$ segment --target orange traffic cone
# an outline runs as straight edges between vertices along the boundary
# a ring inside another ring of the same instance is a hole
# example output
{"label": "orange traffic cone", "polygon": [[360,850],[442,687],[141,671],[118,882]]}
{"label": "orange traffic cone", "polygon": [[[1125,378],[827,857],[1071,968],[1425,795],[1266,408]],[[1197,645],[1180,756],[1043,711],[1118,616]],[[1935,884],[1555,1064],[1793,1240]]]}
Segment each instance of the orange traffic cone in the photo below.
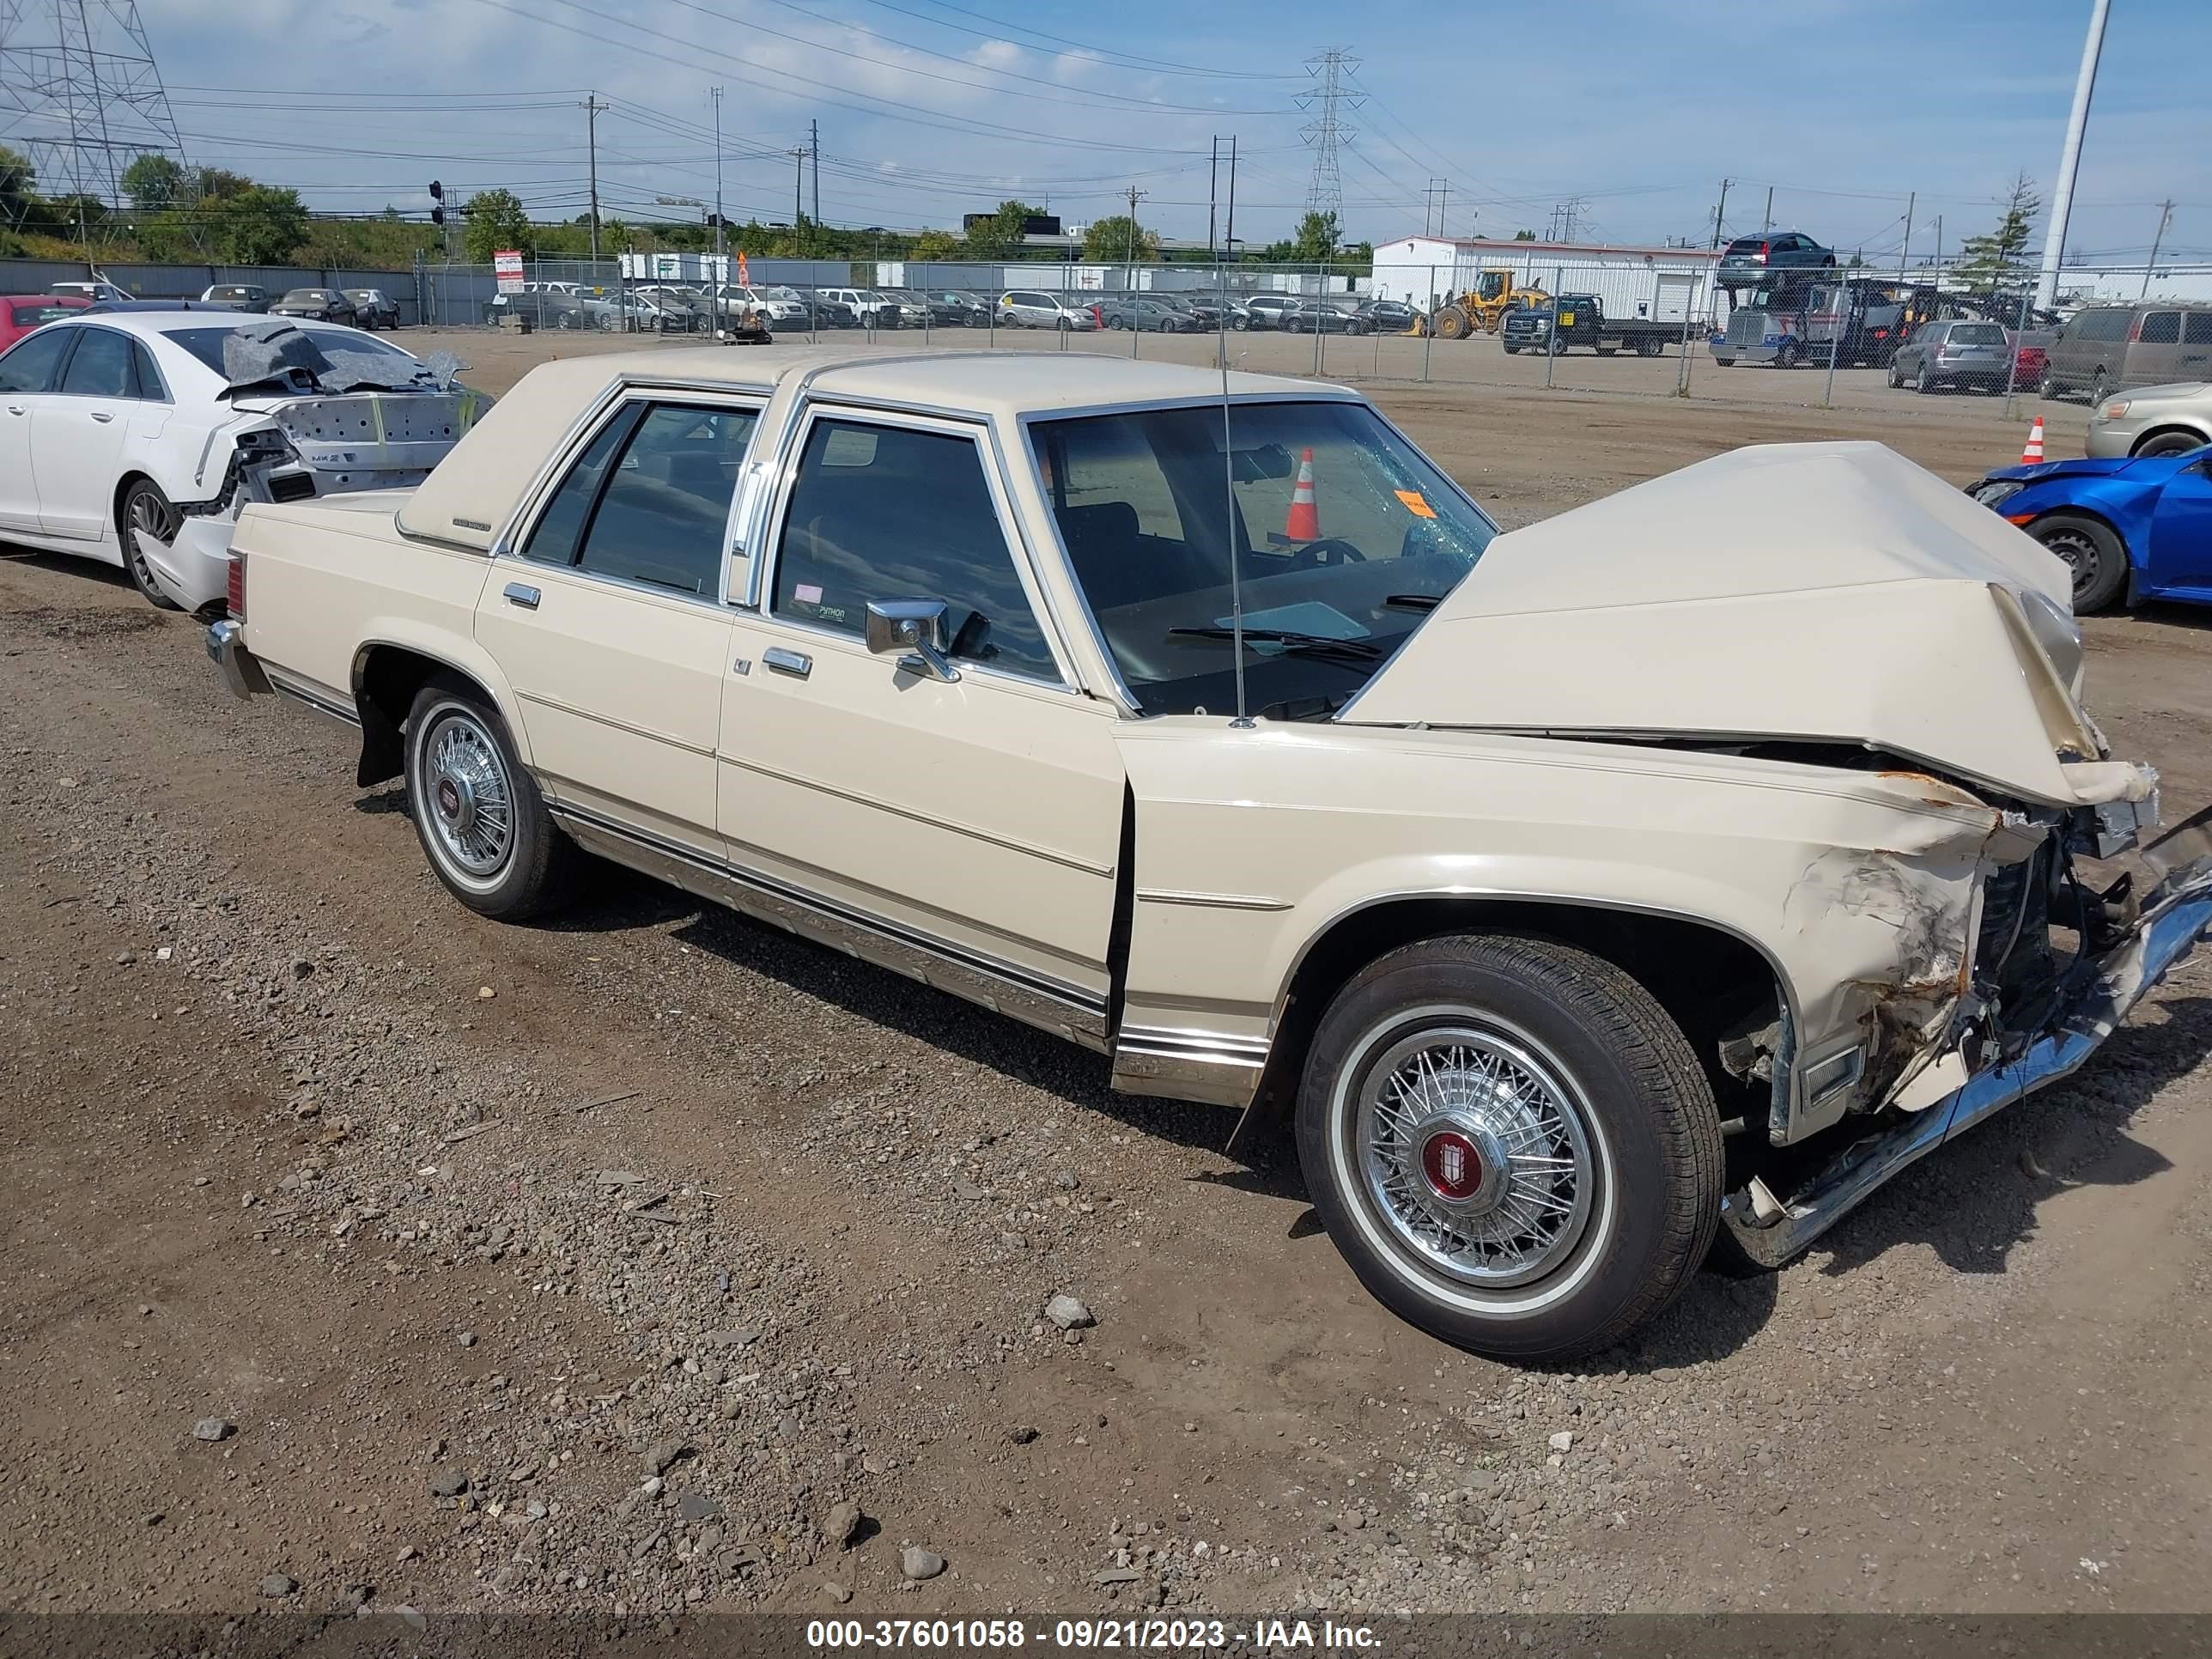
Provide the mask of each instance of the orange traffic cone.
{"label": "orange traffic cone", "polygon": [[1304,449],[1283,535],[1285,541],[1306,543],[1322,539],[1318,518],[1313,471],[1313,452],[1310,447]]}
{"label": "orange traffic cone", "polygon": [[2042,463],[2045,459],[2045,421],[2039,415],[2035,418],[2022,453],[2021,464],[2024,465]]}

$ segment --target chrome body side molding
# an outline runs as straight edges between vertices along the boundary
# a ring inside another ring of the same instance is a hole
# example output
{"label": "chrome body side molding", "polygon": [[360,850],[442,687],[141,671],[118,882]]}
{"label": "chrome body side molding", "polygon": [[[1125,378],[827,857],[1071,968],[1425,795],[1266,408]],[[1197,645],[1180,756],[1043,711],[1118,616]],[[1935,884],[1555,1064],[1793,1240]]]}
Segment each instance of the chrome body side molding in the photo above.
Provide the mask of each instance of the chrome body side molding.
{"label": "chrome body side molding", "polygon": [[1255,1099],[1271,1045],[1267,1037],[1234,1036],[1200,1030],[1122,1026],[1114,1048],[1113,1086],[1125,1092],[1169,1097],[1244,1109]]}
{"label": "chrome body side molding", "polygon": [[585,848],[712,901],[1019,1020],[1100,1053],[1111,1052],[1106,1000],[1088,991],[822,896],[764,873],[720,860],[570,803],[547,800],[547,808]]}

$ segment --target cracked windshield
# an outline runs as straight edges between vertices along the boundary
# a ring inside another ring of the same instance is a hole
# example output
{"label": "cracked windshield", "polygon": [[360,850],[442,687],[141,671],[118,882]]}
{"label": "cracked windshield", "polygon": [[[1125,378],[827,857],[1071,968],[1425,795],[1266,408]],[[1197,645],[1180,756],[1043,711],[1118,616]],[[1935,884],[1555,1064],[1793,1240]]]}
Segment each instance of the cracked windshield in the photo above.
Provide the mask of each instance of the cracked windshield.
{"label": "cracked windshield", "polygon": [[1225,424],[1220,404],[1038,422],[1032,429],[1038,464],[1069,558],[1123,678],[1147,714],[1231,712],[1237,706],[1231,560],[1242,594],[1247,708],[1257,716],[1322,719],[1340,708],[1479,558],[1496,527],[1369,410],[1360,405],[1316,401],[1231,404]]}

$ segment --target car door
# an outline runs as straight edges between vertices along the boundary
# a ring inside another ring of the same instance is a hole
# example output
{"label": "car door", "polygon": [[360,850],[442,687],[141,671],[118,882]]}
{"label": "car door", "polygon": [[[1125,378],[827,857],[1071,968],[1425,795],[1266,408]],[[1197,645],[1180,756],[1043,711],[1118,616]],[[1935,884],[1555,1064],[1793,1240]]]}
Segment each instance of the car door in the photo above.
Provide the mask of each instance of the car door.
{"label": "car door", "polygon": [[2179,372],[2182,313],[2172,308],[2146,312],[2141,315],[2126,352],[2118,389],[2171,382],[2183,378]]}
{"label": "car door", "polygon": [[33,428],[50,404],[52,389],[81,330],[75,326],[47,327],[24,337],[0,357],[0,532],[36,535],[42,532],[41,514],[33,458]]}
{"label": "car door", "polygon": [[32,465],[37,477],[41,529],[46,535],[71,541],[97,541],[106,534],[112,522],[123,450],[129,438],[156,436],[167,415],[167,404],[145,402],[138,385],[136,342],[120,330],[83,325],[53,392],[43,398],[32,420]]}
{"label": "car door", "polygon": [[2175,474],[2166,485],[2153,512],[2149,549],[2145,572],[2147,586],[2162,593],[2185,591],[2192,597],[2212,599],[2212,450]]}
{"label": "car door", "polygon": [[2183,313],[2182,340],[2174,379],[2183,381],[2200,381],[2212,379],[2212,310],[2194,310]]}
{"label": "car door", "polygon": [[714,752],[731,631],[721,580],[730,499],[759,410],[753,401],[638,393],[617,404],[577,449],[508,550],[502,546],[478,604],[476,633],[514,690],[533,765],[558,807],[606,829],[717,860]]}
{"label": "car door", "polygon": [[[1103,1043],[1126,779],[1112,736],[1115,709],[1076,690],[1042,606],[983,428],[962,422],[811,409],[763,543],[772,562],[753,576],[757,607],[740,614],[723,709],[719,817],[731,860],[771,890],[796,890],[857,932],[913,950],[993,1006],[1083,1039]],[[956,678],[938,678],[911,653],[872,655],[864,638],[872,601],[939,600],[950,608],[944,659]]]}

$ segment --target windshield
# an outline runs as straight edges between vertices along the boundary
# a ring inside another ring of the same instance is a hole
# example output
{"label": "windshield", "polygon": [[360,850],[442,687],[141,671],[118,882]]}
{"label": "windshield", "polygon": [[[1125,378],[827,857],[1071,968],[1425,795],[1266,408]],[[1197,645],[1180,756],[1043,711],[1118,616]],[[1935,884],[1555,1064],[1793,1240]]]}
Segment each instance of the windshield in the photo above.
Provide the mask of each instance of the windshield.
{"label": "windshield", "polygon": [[1225,459],[1221,406],[1140,410],[1033,424],[1032,442],[1069,561],[1124,680],[1147,714],[1235,710],[1231,548],[1242,587],[1248,706],[1253,714],[1279,718],[1323,718],[1346,702],[1424,615],[1468,573],[1496,528],[1364,404],[1329,401],[1233,404]]}

